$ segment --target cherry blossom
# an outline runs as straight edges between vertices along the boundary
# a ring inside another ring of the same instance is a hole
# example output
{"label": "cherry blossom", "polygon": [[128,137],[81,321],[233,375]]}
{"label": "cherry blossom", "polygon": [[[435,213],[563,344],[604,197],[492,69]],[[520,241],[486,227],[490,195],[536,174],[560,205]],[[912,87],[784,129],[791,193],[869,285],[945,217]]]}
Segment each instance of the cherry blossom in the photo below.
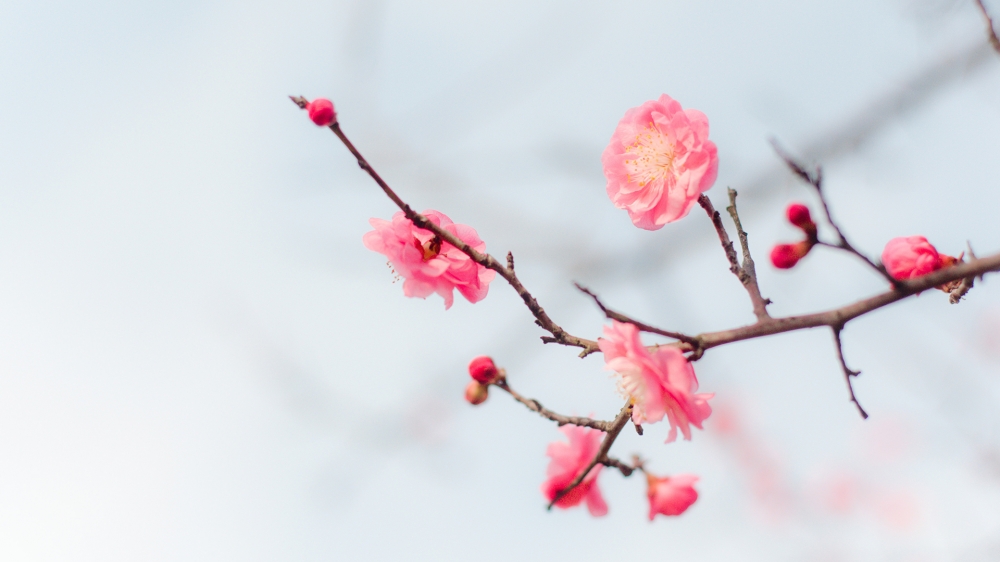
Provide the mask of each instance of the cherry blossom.
{"label": "cherry blossom", "polygon": [[316,125],[321,127],[328,126],[337,121],[333,103],[329,100],[324,98],[315,98],[312,102],[308,103],[307,108],[309,117]]}
{"label": "cherry blossom", "polygon": [[905,280],[928,274],[954,262],[955,258],[939,254],[935,247],[929,243],[924,236],[910,236],[908,237],[898,237],[889,241],[884,248],[881,258],[884,265],[892,277],[899,280]]}
{"label": "cherry blossom", "polygon": [[648,488],[647,493],[650,505],[649,518],[651,522],[657,514],[669,516],[677,516],[686,511],[698,498],[698,493],[692,486],[700,479],[697,475],[683,474],[660,478],[647,473]]}
{"label": "cherry blossom", "polygon": [[607,193],[616,207],[627,210],[632,221],[638,227],[649,230],[656,230],[687,215],[699,196],[713,185],[717,176],[718,162],[716,145],[708,139],[709,131],[708,119],[702,112],[691,109],[684,110],[678,102],[664,94],[659,99],[648,101],[637,107],[628,110],[617,126],[609,143],[602,156],[603,169],[607,182]]}
{"label": "cherry blossom", "polygon": [[698,383],[693,367],[678,349],[668,346],[660,347],[651,353],[643,345],[639,337],[639,330],[634,325],[613,320],[611,326],[604,326],[604,336],[597,341],[605,357],[607,368],[620,374],[622,387],[634,403],[632,418],[636,424],[657,422],[667,417],[671,427],[666,442],[673,442],[676,438],[678,428],[687,440],[691,439],[690,424],[701,429],[702,423],[712,413],[708,401],[715,394],[697,393]]}
{"label": "cherry blossom", "polygon": [[[547,477],[541,488],[543,495],[551,502],[561,490],[565,489],[590,463],[596,455],[605,433],[595,429],[572,425],[565,425],[559,429],[567,437],[569,442],[557,441],[549,444],[546,453],[551,459],[546,472]],[[580,484],[575,487],[555,502],[555,506],[564,509],[576,506],[585,501],[590,514],[595,517],[605,515],[608,510],[597,483],[597,478],[604,465],[598,464],[593,467]]]}
{"label": "cherry blossom", "polygon": [[[469,302],[474,303],[486,298],[489,283],[495,278],[495,272],[478,264],[457,248],[439,238],[430,231],[418,228],[401,212],[397,212],[390,221],[372,217],[369,222],[376,229],[365,234],[363,240],[366,247],[387,256],[391,265],[398,274],[404,278],[403,291],[406,296],[425,298],[435,292],[444,298],[446,310],[453,305],[453,289],[457,289]],[[432,210],[428,210],[423,213],[430,221],[451,233],[479,252],[485,252],[485,244],[472,227],[453,223],[445,214]]]}

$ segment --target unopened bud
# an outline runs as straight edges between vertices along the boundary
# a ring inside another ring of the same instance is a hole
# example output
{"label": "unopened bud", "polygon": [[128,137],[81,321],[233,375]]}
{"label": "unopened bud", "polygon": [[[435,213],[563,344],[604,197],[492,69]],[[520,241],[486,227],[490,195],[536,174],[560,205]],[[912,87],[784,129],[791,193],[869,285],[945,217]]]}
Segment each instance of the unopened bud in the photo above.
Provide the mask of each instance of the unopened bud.
{"label": "unopened bud", "polygon": [[771,261],[776,268],[783,269],[789,269],[795,266],[801,258],[805,256],[813,245],[807,241],[803,241],[795,244],[779,244],[774,247],[770,255]]}
{"label": "unopened bud", "polygon": [[473,379],[466,388],[465,393],[465,399],[471,404],[478,405],[486,401],[488,397],[488,385],[482,384],[474,380]]}
{"label": "unopened bud", "polygon": [[806,233],[810,240],[815,240],[817,229],[815,222],[811,218],[810,210],[804,205],[797,203],[793,203],[788,206],[786,210],[786,215],[789,222],[795,226],[800,228]]}
{"label": "unopened bud", "polygon": [[333,124],[336,120],[336,115],[333,104],[330,100],[323,98],[317,98],[308,103],[307,107],[309,118],[318,126],[324,127]]}
{"label": "unopened bud", "polygon": [[492,359],[487,356],[478,356],[471,361],[468,367],[469,373],[472,378],[480,383],[487,385],[496,381],[499,375],[499,372]]}

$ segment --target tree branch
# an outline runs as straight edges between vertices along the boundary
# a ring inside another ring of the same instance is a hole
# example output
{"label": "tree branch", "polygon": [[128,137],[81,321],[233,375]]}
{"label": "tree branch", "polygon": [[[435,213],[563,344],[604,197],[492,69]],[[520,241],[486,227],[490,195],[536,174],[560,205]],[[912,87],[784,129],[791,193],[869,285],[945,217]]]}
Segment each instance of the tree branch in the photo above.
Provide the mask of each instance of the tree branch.
{"label": "tree branch", "polygon": [[975,1],[987,24],[987,31],[989,42],[997,53],[1000,53],[1000,38],[997,33],[992,19],[988,12],[988,11],[982,0],[975,0]]}
{"label": "tree branch", "polygon": [[749,268],[741,266],[736,252],[723,223],[720,215],[715,209],[709,198],[703,194],[699,197],[698,202],[707,213],[715,228],[727,258],[730,264],[730,270],[741,282],[749,295],[755,315],[759,322],[770,317],[765,308],[771,301],[762,297],[758,287],[755,272],[746,239],[746,233],[742,230],[735,207],[735,191],[730,189],[731,215],[737,227],[742,247],[744,251],[744,265],[749,265]]}
{"label": "tree branch", "polygon": [[567,424],[588,427],[602,431],[608,431],[613,422],[592,419],[587,417],[567,416],[556,413],[543,407],[537,400],[526,398],[509,387],[508,383],[504,378],[494,384],[494,385],[509,393],[514,399],[523,404],[530,410],[535,412],[543,417],[556,422],[560,427]]}
{"label": "tree branch", "polygon": [[[521,283],[514,272],[513,267],[506,267],[491,255],[480,253],[462,241],[458,237],[435,224],[424,216],[416,212],[397,195],[372,167],[343,132],[338,122],[334,122],[329,127],[356,159],[359,167],[367,173],[415,226],[432,232],[443,240],[457,248],[477,263],[496,272],[511,285],[524,302],[536,320],[536,324],[553,335],[541,339],[546,343],[558,343],[564,345],[583,348],[582,357],[599,350],[596,341],[575,337],[568,333],[551,319],[537,301]],[[291,100],[302,109],[306,109],[309,101],[302,97],[290,96]],[[508,253],[508,263],[513,265],[513,256]]]}
{"label": "tree branch", "polygon": [[818,242],[822,245],[841,249],[858,257],[887,280],[893,287],[899,282],[891,276],[882,264],[878,264],[856,249],[846,238],[838,224],[833,219],[822,186],[822,170],[818,165],[814,171],[810,172],[781,147],[777,140],[772,138],[770,142],[778,155],[794,173],[807,183],[813,186],[819,196],[826,219],[837,235],[838,241],[834,244],[823,242]]}
{"label": "tree branch", "polygon": [[582,292],[591,297],[607,318],[634,325],[641,331],[660,335],[676,339],[680,341],[688,343],[697,348],[699,344],[697,338],[682,333],[665,330],[637,321],[623,314],[610,309],[605,306],[596,294],[578,283],[574,283],[575,287]]}
{"label": "tree branch", "polygon": [[633,405],[630,399],[623,407],[618,415],[609,427],[598,451],[593,459],[583,471],[582,470],[573,481],[554,496],[547,509],[551,510],[554,505],[563,497],[581,483],[593,468],[598,464],[606,464],[612,460],[607,457],[608,452],[622,430],[631,417]]}
{"label": "tree branch", "polygon": [[845,378],[849,391],[850,399],[856,406],[863,419],[867,419],[869,416],[860,404],[856,397],[853,387],[852,378],[860,375],[860,371],[850,369],[846,363],[843,352],[840,334],[844,326],[833,326],[832,330],[836,347],[839,362],[843,370]]}

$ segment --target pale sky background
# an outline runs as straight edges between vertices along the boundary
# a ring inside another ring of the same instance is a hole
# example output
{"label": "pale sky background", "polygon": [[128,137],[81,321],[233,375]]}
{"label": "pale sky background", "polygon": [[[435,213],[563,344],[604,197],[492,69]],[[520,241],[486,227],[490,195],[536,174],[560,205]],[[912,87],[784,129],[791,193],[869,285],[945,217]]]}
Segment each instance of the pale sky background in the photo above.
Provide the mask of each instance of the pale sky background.
{"label": "pale sky background", "polygon": [[582,509],[547,512],[539,488],[556,428],[498,392],[477,409],[462,401],[468,359],[487,353],[508,369],[512,386],[558,411],[612,417],[621,404],[599,354],[580,361],[572,349],[540,345],[541,332],[512,290],[498,281],[481,304],[404,298],[382,257],[361,246],[369,217],[389,217],[395,210],[329,131],[314,127],[286,96],[327,96],[336,103],[343,128],[405,200],[475,227],[496,255],[514,251],[520,276],[557,322],[580,336],[597,337],[603,318],[570,282],[589,284],[611,306],[665,327],[693,333],[752,322],[749,304],[700,212],[654,233],[638,230],[606,198],[599,156],[625,110],[664,93],[708,114],[722,164],[711,198],[723,208],[727,185],[739,190],[764,292],[779,315],[834,307],[884,290],[882,281],[848,257],[818,250],[792,272],[776,272],[765,260],[771,244],[796,237],[781,215],[787,202],[816,200],[781,167],[765,140],[774,134],[791,150],[824,164],[833,211],[857,245],[875,256],[891,237],[924,233],[944,253],[997,252],[1000,165],[1000,57],[985,47],[984,22],[969,0],[714,1],[525,1],[185,2],[0,2],[0,558],[7,560],[478,560],[893,561],[897,562],[1000,560],[1000,279],[989,278],[956,307],[935,290],[852,323],[843,336],[848,362],[863,371],[855,390],[872,418],[863,422],[849,401],[828,331],[803,332],[713,349],[696,366],[704,392],[716,392],[714,415],[692,441],[663,445],[666,425],[649,426],[643,438],[626,429],[613,454],[642,453],[655,473],[699,473],[699,500],[684,517],[646,521],[645,482],[607,471],[600,480],[611,513],[595,520]]}

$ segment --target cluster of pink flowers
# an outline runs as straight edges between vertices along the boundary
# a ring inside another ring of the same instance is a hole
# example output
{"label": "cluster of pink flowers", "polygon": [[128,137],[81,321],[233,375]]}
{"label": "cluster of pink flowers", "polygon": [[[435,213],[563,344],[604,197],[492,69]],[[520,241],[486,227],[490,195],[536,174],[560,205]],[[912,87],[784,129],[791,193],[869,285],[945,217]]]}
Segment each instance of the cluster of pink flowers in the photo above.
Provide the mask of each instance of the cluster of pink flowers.
{"label": "cluster of pink flowers", "polygon": [[698,381],[691,364],[677,348],[667,346],[658,348],[651,352],[641,343],[638,328],[632,324],[612,321],[612,325],[604,327],[604,337],[598,339],[598,344],[605,357],[606,367],[620,375],[622,387],[634,403],[632,419],[637,424],[658,422],[667,416],[671,428],[666,442],[675,441],[678,428],[687,440],[691,439],[691,425],[701,429],[702,423],[712,413],[708,401],[714,394],[697,393]]}
{"label": "cluster of pink flowers", "polygon": [[[365,247],[386,256],[396,272],[404,278],[403,291],[405,296],[425,298],[435,292],[444,298],[446,310],[453,305],[453,290],[457,289],[469,302],[474,303],[486,297],[490,283],[497,273],[477,263],[459,249],[438,237],[433,232],[416,227],[402,212],[397,212],[390,221],[374,218],[369,221],[374,230],[365,234],[363,240]],[[445,214],[432,210],[427,210],[422,214],[432,222],[479,252],[485,252],[485,244],[471,226],[453,223]]]}

